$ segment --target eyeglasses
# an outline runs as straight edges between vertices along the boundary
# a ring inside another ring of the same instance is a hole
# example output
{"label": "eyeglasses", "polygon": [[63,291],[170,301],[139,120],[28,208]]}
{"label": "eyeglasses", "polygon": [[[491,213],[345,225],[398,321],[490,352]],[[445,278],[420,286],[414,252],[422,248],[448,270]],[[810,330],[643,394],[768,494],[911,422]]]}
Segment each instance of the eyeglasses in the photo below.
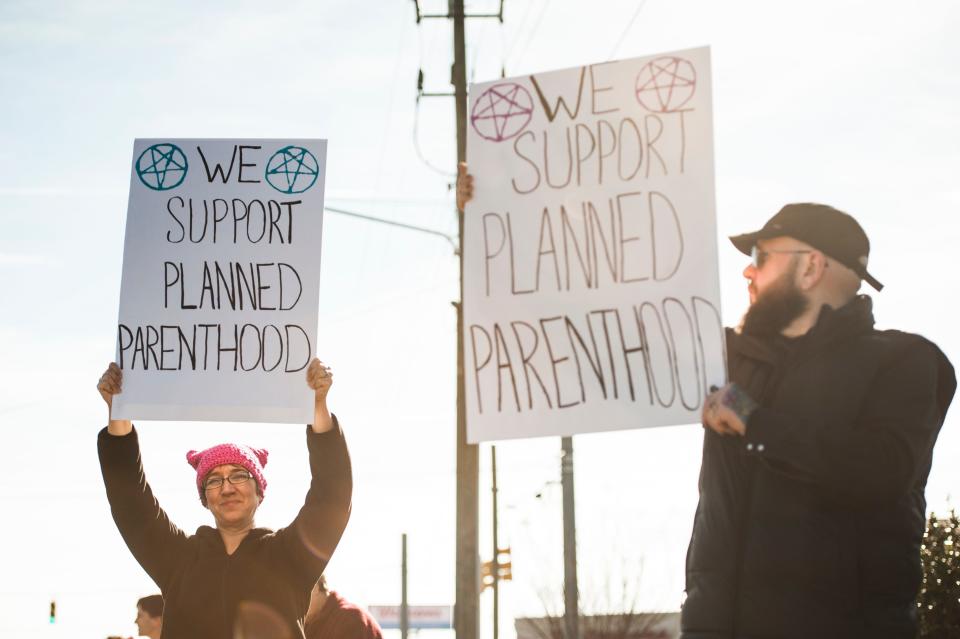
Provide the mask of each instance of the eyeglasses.
{"label": "eyeglasses", "polygon": [[799,254],[812,253],[812,250],[761,250],[755,244],[751,250],[752,265],[758,270],[762,269],[766,262],[770,254]]}
{"label": "eyeglasses", "polygon": [[240,485],[250,480],[252,476],[248,471],[236,471],[225,477],[219,476],[210,476],[202,483],[204,490],[211,490],[221,488],[225,480],[234,485]]}

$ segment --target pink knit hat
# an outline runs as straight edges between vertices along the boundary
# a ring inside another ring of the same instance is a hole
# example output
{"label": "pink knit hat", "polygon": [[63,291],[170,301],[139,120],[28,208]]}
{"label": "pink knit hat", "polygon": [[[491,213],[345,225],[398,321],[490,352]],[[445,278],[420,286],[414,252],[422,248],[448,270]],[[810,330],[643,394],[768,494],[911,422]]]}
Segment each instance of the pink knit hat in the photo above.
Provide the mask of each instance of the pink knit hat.
{"label": "pink knit hat", "polygon": [[267,464],[268,451],[261,449],[257,449],[244,445],[224,443],[199,452],[192,450],[187,453],[186,458],[188,462],[197,472],[196,482],[201,501],[206,506],[205,492],[203,486],[203,481],[211,470],[221,465],[232,464],[240,466],[251,473],[258,485],[261,496],[265,494],[267,483],[262,469]]}

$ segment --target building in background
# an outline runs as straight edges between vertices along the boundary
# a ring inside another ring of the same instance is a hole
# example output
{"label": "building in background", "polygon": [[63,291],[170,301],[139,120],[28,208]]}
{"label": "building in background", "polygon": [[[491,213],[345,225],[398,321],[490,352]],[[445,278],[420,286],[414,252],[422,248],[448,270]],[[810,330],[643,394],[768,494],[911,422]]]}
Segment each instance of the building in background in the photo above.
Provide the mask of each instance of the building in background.
{"label": "building in background", "polygon": [[[582,639],[677,639],[680,634],[680,612],[652,613],[629,613],[602,615],[581,615],[580,626]],[[563,639],[565,635],[564,616],[557,616],[528,618],[516,618],[515,625],[517,639]]]}

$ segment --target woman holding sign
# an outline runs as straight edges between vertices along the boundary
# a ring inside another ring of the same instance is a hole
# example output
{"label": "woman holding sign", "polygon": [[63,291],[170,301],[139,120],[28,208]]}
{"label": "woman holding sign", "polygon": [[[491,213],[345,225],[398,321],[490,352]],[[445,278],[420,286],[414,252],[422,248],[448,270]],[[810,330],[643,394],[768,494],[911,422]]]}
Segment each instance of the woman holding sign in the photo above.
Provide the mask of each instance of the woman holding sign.
{"label": "woman holding sign", "polygon": [[[350,514],[352,487],[350,459],[338,420],[328,410],[326,400],[332,381],[331,371],[314,358],[307,370],[307,383],[315,393],[315,422],[306,429],[312,481],[303,507],[290,525],[278,531],[255,527],[254,517],[268,487],[264,474],[268,451],[235,444],[222,444],[203,451],[189,451],[186,459],[197,472],[196,483],[201,502],[212,513],[216,527],[202,526],[189,536],[170,521],[153,496],[141,464],[137,434],[129,420],[112,420],[98,435],[98,450],[108,499],[118,529],[135,558],[161,589],[165,602],[163,636],[204,639],[230,639],[236,636],[303,637],[303,618],[307,610],[312,587],[322,573],[343,532]],[[110,411],[113,396],[121,392],[122,374],[117,364],[111,364],[97,386]]]}

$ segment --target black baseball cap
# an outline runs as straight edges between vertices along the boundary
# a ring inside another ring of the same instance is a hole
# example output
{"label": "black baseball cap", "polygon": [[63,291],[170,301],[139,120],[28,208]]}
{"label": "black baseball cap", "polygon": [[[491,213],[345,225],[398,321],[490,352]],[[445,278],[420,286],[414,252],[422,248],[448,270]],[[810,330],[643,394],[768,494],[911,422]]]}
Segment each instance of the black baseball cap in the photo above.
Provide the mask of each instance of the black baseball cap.
{"label": "black baseball cap", "polygon": [[749,256],[757,241],[785,236],[794,238],[807,244],[851,269],[877,291],[882,290],[883,285],[867,272],[867,268],[870,246],[868,238],[860,225],[852,216],[827,205],[811,203],[793,203],[785,206],[777,213],[758,231],[729,237],[736,249]]}

